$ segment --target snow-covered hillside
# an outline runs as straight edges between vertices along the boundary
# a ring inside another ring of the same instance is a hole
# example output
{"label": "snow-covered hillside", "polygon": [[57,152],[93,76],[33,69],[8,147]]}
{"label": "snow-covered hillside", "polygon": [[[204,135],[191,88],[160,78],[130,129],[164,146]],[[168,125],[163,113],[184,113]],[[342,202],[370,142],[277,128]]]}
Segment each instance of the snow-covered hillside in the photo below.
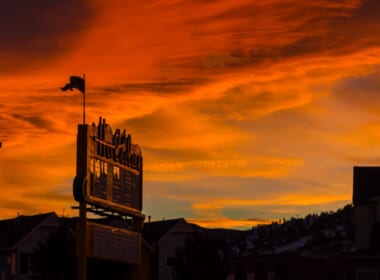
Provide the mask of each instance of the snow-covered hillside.
{"label": "snow-covered hillside", "polygon": [[320,214],[311,214],[303,218],[292,218],[289,220],[285,220],[279,223],[275,222],[269,225],[263,225],[252,228],[240,241],[237,241],[230,245],[228,254],[234,256],[243,256],[267,254],[273,254],[292,253],[304,256],[329,256],[344,253],[349,253],[354,251],[353,242],[353,207],[349,204],[342,209],[340,209],[335,212],[324,212]]}

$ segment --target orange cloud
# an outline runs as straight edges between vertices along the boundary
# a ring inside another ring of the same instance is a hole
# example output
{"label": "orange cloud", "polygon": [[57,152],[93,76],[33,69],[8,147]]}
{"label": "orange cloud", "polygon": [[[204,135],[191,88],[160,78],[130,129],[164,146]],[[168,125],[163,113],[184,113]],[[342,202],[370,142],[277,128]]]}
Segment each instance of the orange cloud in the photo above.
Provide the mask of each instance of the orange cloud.
{"label": "orange cloud", "polygon": [[221,209],[225,207],[235,206],[264,205],[301,205],[324,204],[332,201],[349,200],[350,196],[345,195],[335,196],[331,196],[325,195],[321,196],[309,195],[296,195],[285,195],[280,197],[269,199],[262,200],[260,199],[256,200],[252,200],[226,199],[206,202],[204,203],[196,203],[192,206],[194,210],[210,210]]}
{"label": "orange cloud", "polygon": [[[376,90],[379,84],[380,46],[378,33],[380,5],[378,1],[347,0],[336,2],[320,0],[311,2],[290,0],[250,1],[156,1],[151,3],[94,1],[90,3],[80,1],[75,3],[80,8],[62,17],[60,13],[72,9],[73,1],[41,7],[41,2],[16,6],[7,0],[0,14],[0,24],[10,27],[0,31],[0,36],[8,40],[0,48],[0,141],[4,141],[0,153],[0,183],[6,196],[2,200],[2,213],[12,213],[17,209],[30,213],[54,210],[58,212],[72,204],[71,187],[75,164],[76,125],[82,120],[82,95],[78,92],[61,92],[59,88],[67,82],[69,76],[86,74],[87,122],[97,122],[99,116],[104,116],[113,128],[126,128],[143,150],[146,208],[154,217],[167,210],[164,215],[186,215],[196,220],[219,221],[226,224],[254,216],[267,221],[278,215],[337,207],[351,199],[352,164],[368,163],[380,165],[377,126],[379,122]],[[13,21],[15,12],[25,16],[22,21]],[[203,216],[208,211],[213,212],[212,218]]]}
{"label": "orange cloud", "polygon": [[250,228],[258,225],[262,225],[271,223],[272,221],[267,220],[253,219],[248,219],[244,220],[240,219],[232,219],[226,218],[220,217],[222,218],[210,220],[202,219],[193,219],[191,218],[187,219],[190,223],[194,223],[200,226],[208,228],[224,228],[245,229]]}

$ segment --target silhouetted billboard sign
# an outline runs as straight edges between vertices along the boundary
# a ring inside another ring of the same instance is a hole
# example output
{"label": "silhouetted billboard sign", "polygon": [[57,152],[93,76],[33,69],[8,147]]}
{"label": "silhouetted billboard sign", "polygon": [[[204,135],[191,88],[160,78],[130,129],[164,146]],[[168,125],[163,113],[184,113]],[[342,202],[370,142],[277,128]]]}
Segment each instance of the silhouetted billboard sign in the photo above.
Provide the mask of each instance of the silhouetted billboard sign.
{"label": "silhouetted billboard sign", "polygon": [[124,229],[92,223],[88,223],[87,229],[88,243],[88,249],[87,256],[99,259],[105,259],[113,261],[120,261],[128,263],[139,263],[141,256],[141,234]]}
{"label": "silhouetted billboard sign", "polygon": [[92,205],[102,207],[109,210],[132,215],[133,216],[141,216],[142,204],[142,154],[138,145],[132,144],[131,140],[131,136],[124,131],[117,129],[113,132],[111,128],[104,119],[100,118],[98,124],[86,125],[78,125],[77,154],[77,173],[74,182],[74,199],[80,202],[84,201]]}

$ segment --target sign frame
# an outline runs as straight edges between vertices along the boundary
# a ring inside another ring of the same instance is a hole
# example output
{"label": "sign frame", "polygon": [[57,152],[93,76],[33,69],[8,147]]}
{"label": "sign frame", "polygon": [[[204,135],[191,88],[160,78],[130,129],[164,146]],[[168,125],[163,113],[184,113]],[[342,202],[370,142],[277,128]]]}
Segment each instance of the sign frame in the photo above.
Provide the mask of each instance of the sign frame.
{"label": "sign frame", "polygon": [[74,199],[79,202],[85,202],[95,207],[99,207],[114,212],[142,219],[146,217],[141,213],[142,209],[143,175],[142,153],[139,146],[131,143],[131,136],[126,134],[125,129],[122,133],[118,128],[113,134],[111,127],[100,116],[98,125],[92,124],[91,127],[85,124],[78,125],[77,148],[77,173],[73,183],[73,189]]}

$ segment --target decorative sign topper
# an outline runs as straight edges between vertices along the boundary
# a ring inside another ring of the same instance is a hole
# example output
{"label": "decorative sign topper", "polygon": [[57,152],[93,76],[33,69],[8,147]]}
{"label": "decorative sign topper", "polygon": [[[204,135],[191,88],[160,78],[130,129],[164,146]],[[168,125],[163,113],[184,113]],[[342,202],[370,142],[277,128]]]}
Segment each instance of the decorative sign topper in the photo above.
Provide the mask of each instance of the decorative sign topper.
{"label": "decorative sign topper", "polygon": [[78,125],[77,156],[77,173],[74,183],[74,199],[80,202],[84,201],[92,205],[105,208],[105,209],[134,216],[142,216],[141,212],[142,208],[142,155],[140,147],[131,143],[131,136],[124,131],[117,128],[113,134],[111,127],[100,116],[98,125],[94,124],[90,127],[87,125]]}

